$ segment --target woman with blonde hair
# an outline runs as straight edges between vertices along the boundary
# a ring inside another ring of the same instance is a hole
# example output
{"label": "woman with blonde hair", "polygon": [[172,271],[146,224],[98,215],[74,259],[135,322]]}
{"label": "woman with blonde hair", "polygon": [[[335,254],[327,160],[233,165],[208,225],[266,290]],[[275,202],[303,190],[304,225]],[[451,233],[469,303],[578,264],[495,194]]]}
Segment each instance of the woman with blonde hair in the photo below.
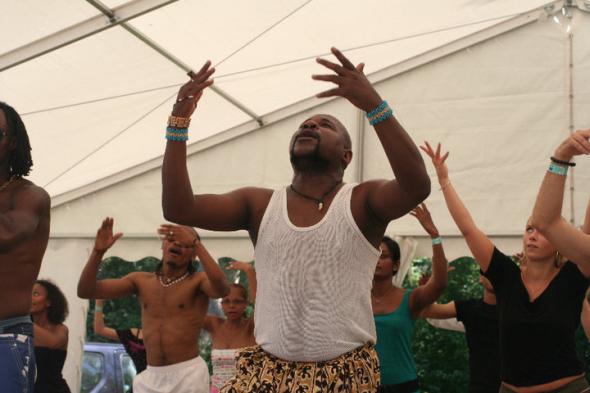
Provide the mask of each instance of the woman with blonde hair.
{"label": "woman with blonde hair", "polygon": [[584,369],[575,351],[575,332],[580,324],[580,313],[590,274],[590,264],[579,261],[561,263],[557,248],[534,226],[528,222],[522,239],[526,262],[521,268],[507,255],[498,250],[492,241],[476,224],[450,181],[445,163],[450,153],[442,154],[440,143],[435,150],[427,142],[421,148],[432,160],[449,212],[465,239],[474,257],[496,292],[498,313],[502,385],[499,392],[535,393],[546,392],[589,392],[590,388],[584,376]]}

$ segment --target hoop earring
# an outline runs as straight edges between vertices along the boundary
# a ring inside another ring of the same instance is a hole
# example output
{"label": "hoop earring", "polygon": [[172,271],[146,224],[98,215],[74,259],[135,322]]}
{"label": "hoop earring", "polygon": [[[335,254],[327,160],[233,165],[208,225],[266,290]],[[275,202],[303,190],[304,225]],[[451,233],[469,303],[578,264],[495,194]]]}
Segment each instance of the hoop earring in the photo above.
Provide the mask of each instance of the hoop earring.
{"label": "hoop earring", "polygon": [[560,268],[562,265],[562,257],[558,250],[557,252],[556,250],[554,262],[554,266],[557,268]]}

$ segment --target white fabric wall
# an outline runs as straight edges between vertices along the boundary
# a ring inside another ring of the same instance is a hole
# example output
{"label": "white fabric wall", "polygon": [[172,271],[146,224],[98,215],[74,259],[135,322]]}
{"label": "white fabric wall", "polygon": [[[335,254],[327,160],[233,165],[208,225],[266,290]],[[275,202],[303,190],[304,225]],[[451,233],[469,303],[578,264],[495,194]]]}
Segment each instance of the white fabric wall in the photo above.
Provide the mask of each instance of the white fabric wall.
{"label": "white fabric wall", "polygon": [[[448,163],[451,179],[476,221],[486,233],[499,235],[520,234],[532,209],[538,188],[555,147],[568,135],[567,36],[550,19],[521,28],[429,64],[381,84],[379,88],[384,96],[390,97],[400,119],[416,141],[442,142],[443,146],[451,151]],[[575,123],[577,128],[590,128],[588,83],[590,48],[590,15],[577,12],[576,17],[587,23],[575,24],[576,62],[574,66],[575,84]],[[431,163],[427,160],[429,170],[434,179],[432,195],[427,202],[435,220],[443,234],[459,234],[447,211]],[[372,132],[367,132],[364,178],[382,176],[388,172],[387,162],[377,139]],[[576,216],[580,224],[590,189],[590,160],[582,158],[576,169]],[[420,234],[422,230],[413,217],[405,217],[392,224],[395,232],[402,234]],[[564,212],[569,219],[569,202]]]}

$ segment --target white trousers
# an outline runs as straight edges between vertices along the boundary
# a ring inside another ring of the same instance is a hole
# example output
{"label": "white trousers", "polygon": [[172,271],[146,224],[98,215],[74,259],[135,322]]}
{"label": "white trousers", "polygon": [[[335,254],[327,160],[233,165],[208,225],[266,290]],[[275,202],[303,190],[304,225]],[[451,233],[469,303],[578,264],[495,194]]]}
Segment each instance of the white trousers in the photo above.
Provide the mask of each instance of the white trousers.
{"label": "white trousers", "polygon": [[133,383],[133,389],[134,393],[209,393],[209,376],[207,364],[200,356],[189,360],[171,365],[158,367],[149,366],[142,372],[135,377]]}

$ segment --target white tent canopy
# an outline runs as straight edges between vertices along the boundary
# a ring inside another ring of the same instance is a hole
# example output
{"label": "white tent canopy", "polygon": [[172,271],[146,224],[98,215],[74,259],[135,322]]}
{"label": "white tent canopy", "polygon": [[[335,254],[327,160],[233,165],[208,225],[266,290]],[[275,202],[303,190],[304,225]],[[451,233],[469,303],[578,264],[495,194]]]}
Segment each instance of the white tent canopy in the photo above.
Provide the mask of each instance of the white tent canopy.
{"label": "white tent canopy", "polygon": [[[217,65],[216,86],[230,101],[211,91],[203,98],[194,127],[194,141],[250,121],[250,128],[259,127],[253,117],[264,121],[269,114],[311,97],[326,86],[310,80],[310,74],[323,71],[314,62],[315,57],[326,53],[333,44],[343,49],[360,48],[346,52],[353,60],[366,62],[368,73],[375,73],[456,40],[510,20],[526,21],[531,19],[530,11],[545,4],[547,0],[507,1],[466,1],[384,2],[290,1],[224,2],[135,0],[125,4],[120,1],[103,1],[103,7],[112,10],[114,24],[89,1],[54,0],[43,2],[11,0],[4,2],[0,23],[0,70],[0,89],[3,98],[24,114],[35,148],[35,170],[30,179],[46,186],[51,195],[60,195],[161,155],[162,149],[162,128],[179,84],[186,82],[185,68],[197,70],[209,58]],[[21,60],[87,34],[85,38],[20,64]],[[150,9],[146,14],[117,24],[120,12],[123,18]],[[161,51],[157,51],[128,31],[139,33]],[[66,146],[69,154],[55,155]],[[185,69],[161,54],[167,54]]]}
{"label": "white tent canopy", "polygon": [[[31,179],[52,194],[52,236],[41,273],[57,280],[73,304],[69,324],[72,336],[83,338],[84,303],[75,299],[75,285],[101,217],[114,216],[125,236],[111,252],[131,260],[160,253],[154,229],[162,221],[160,171],[164,129],[177,89],[186,79],[187,69],[197,70],[208,58],[216,65],[215,88],[204,95],[191,124],[189,171],[197,192],[222,192],[248,185],[276,188],[288,184],[291,174],[287,148],[291,134],[306,117],[317,112],[329,112],[342,120],[352,134],[355,156],[345,178],[349,182],[392,176],[381,146],[360,111],[343,99],[317,100],[314,95],[330,86],[310,80],[313,73],[326,73],[313,59],[326,55],[332,45],[341,48],[354,63],[366,62],[365,70],[415,141],[441,141],[452,153],[448,161],[453,181],[482,230],[495,236],[497,244],[507,252],[518,251],[518,237],[527,219],[551,152],[571,130],[590,127],[590,5],[589,1],[505,0],[390,1],[338,2],[333,0],[232,2],[141,0],[129,1],[3,0],[0,15],[0,99],[14,106],[23,116],[33,147],[34,166]],[[581,159],[571,178],[563,214],[580,224],[590,191],[590,161]],[[250,259],[253,251],[245,233],[206,234],[206,243],[214,255]],[[459,235],[435,183],[428,204],[441,231],[447,237]],[[72,387],[76,387],[81,343],[72,337],[66,375]],[[389,233],[418,237],[424,233],[411,217],[392,222]],[[450,257],[468,254],[460,239],[445,243]],[[428,246],[419,242],[418,253],[429,253]]]}

